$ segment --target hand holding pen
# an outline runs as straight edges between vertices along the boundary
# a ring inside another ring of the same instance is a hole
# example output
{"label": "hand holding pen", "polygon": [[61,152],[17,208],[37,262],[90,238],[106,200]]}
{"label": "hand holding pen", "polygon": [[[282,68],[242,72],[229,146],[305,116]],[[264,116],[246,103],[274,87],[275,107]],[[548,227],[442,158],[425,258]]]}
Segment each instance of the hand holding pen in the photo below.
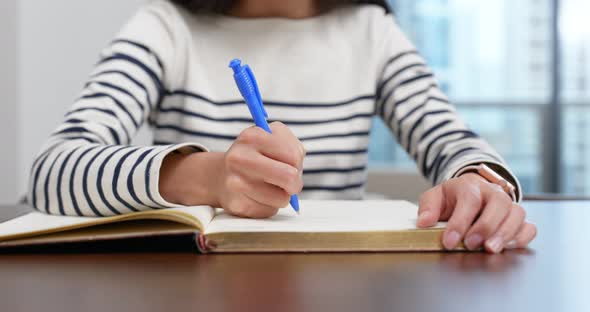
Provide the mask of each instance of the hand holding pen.
{"label": "hand holding pen", "polygon": [[300,212],[296,194],[300,192],[303,186],[302,177],[302,167],[305,150],[302,144],[292,132],[283,124],[279,122],[275,122],[269,125],[266,121],[267,115],[254,77],[248,65],[242,66],[239,60],[235,60],[229,65],[234,71],[234,76],[237,85],[248,106],[256,126],[245,129],[238,137],[232,146],[225,154],[225,173],[228,177],[226,188],[228,192],[227,196],[230,202],[222,206],[232,214],[247,217],[268,217],[276,214],[277,210],[290,204],[296,212]]}
{"label": "hand holding pen", "polygon": [[302,166],[305,155],[304,147],[294,134],[283,124],[278,121],[267,125],[265,112],[256,87],[254,90],[255,80],[250,78],[251,71],[237,62],[232,63],[239,74],[236,81],[243,81],[239,85],[246,88],[244,93],[254,120],[257,126],[249,127],[242,131],[227,152],[171,153],[162,162],[159,184],[160,194],[167,201],[187,206],[206,205],[222,208],[227,212],[236,216],[252,218],[266,218],[275,215],[279,209],[291,205],[297,212],[299,207],[296,194],[301,192],[303,186],[302,177]]}

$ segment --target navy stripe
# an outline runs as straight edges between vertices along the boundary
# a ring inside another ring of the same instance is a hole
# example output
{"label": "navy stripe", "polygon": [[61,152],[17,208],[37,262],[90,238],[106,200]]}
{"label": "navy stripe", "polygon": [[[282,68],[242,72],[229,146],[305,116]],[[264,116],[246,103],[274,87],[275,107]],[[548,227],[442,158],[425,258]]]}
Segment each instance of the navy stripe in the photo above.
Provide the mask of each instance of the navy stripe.
{"label": "navy stripe", "polygon": [[444,163],[444,165],[442,165],[442,161],[441,160],[441,164],[435,171],[434,177],[433,181],[437,181],[440,173],[439,170],[439,168],[443,168],[447,166],[451,161],[453,159],[460,155],[468,151],[474,150],[478,149],[474,147],[467,147],[455,152],[448,157]]}
{"label": "navy stripe", "polygon": [[229,140],[234,141],[237,137],[237,135],[224,135],[212,133],[208,133],[199,131],[196,131],[185,129],[181,127],[173,125],[165,125],[157,124],[156,123],[155,128],[159,130],[170,130],[179,132],[185,134],[195,136],[218,139],[223,140]]}
{"label": "navy stripe", "polygon": [[154,57],[155,58],[158,65],[162,72],[163,75],[164,71],[164,66],[162,61],[158,54],[156,53],[151,49],[147,46],[143,44],[127,39],[118,39],[111,42],[111,46],[117,43],[124,43],[132,45],[139,48],[143,50]]}
{"label": "navy stripe", "polygon": [[163,107],[159,109],[158,114],[173,113],[178,113],[184,116],[187,116],[199,118],[211,121],[220,122],[229,122],[227,123],[235,122],[253,124],[253,118],[241,118],[237,117],[233,118],[218,118],[207,116],[206,115],[191,111],[181,108],[165,108]]}
{"label": "navy stripe", "polygon": [[[312,109],[317,108],[326,108],[343,106],[353,104],[356,102],[364,100],[375,100],[375,95],[362,95],[346,101],[330,103],[311,103],[309,102],[305,103],[285,102],[271,101],[267,100],[263,102],[266,107],[279,107],[302,108],[308,108]],[[202,95],[185,90],[175,90],[167,93],[168,96],[184,96],[197,99],[218,106],[222,106],[245,105],[244,100],[220,101],[214,101]]]}
{"label": "navy stripe", "polygon": [[[112,136],[114,140],[114,143],[118,145],[121,144],[121,141],[119,136],[115,130],[109,126],[106,125],[102,123],[97,123],[104,127],[108,129]],[[131,138],[130,137],[126,138],[128,139],[127,142],[130,142],[131,140]]]}
{"label": "navy stripe", "polygon": [[121,214],[121,212],[119,211],[109,203],[104,194],[104,191],[102,185],[102,180],[104,173],[104,169],[110,160],[115,154],[124,149],[128,147],[120,147],[120,148],[116,150],[111,153],[105,158],[101,164],[98,169],[97,178],[97,190],[101,199],[103,202],[107,207],[112,212],[117,215]]}
{"label": "navy stripe", "polygon": [[88,190],[88,177],[90,169],[91,168],[93,163],[97,158],[97,157],[111,147],[112,146],[105,146],[100,150],[91,158],[87,164],[83,173],[83,175],[82,186],[84,195],[88,204],[88,205],[95,215],[100,216],[104,216],[96,207],[92,201]]}
{"label": "navy stripe", "polygon": [[83,215],[78,205],[78,202],[75,195],[74,188],[74,182],[77,168],[82,158],[87,154],[95,148],[90,148],[85,151],[79,156],[78,157],[72,169],[71,177],[69,185],[70,195],[74,209],[79,216]]}
{"label": "navy stripe", "polygon": [[335,186],[305,186],[303,187],[303,191],[342,191],[357,188],[363,188],[366,182],[361,183],[347,185]]}
{"label": "navy stripe", "polygon": [[[156,124],[155,128],[159,130],[170,130],[179,132],[183,134],[194,136],[224,140],[232,141],[236,140],[238,135],[226,135],[214,133],[209,133],[205,132],[186,129],[182,127],[174,125],[168,125]],[[309,141],[325,139],[336,138],[354,137],[363,136],[369,136],[370,132],[368,131],[358,131],[360,132],[341,133],[321,135],[314,136],[304,137],[299,138],[300,141]]]}
{"label": "navy stripe", "polygon": [[297,121],[293,120],[270,120],[271,122],[276,121],[280,121],[289,126],[300,125],[307,125],[326,124],[345,121],[349,121],[355,119],[371,119],[374,115],[373,111],[368,113],[361,113],[339,118],[326,119],[320,120]]}
{"label": "navy stripe", "polygon": [[98,64],[103,64],[112,61],[120,60],[128,62],[133,64],[141,68],[150,78],[154,84],[158,92],[158,96],[157,103],[161,103],[160,102],[165,92],[165,88],[158,75],[148,66],[143,63],[137,59],[129,55],[120,53],[116,53],[111,56],[101,59]]}
{"label": "navy stripe", "polygon": [[47,153],[39,164],[36,170],[32,183],[33,183],[32,198],[32,204],[36,209],[40,210],[38,206],[37,205],[37,185],[40,173],[40,172],[46,161],[48,159],[49,153]]}
{"label": "navy stripe", "polygon": [[152,143],[152,145],[160,146],[167,145],[171,145],[178,144],[178,142],[170,142],[166,141],[154,140]]}
{"label": "navy stripe", "polygon": [[84,134],[88,134],[94,136],[102,143],[108,144],[107,143],[109,142],[106,139],[97,133],[91,131],[85,127],[79,126],[71,126],[73,127],[68,127],[53,133],[52,136],[54,136],[62,134],[73,134],[71,133],[77,134],[81,136]]}
{"label": "navy stripe", "polygon": [[323,108],[344,106],[356,103],[356,102],[364,100],[375,100],[375,95],[363,95],[346,101],[333,103],[296,103],[269,101],[265,101],[264,104],[266,106],[286,107],[301,108],[311,108],[309,109],[318,108]]}
{"label": "navy stripe", "polygon": [[[103,123],[97,122],[95,123],[106,128],[110,133],[112,137],[116,144],[120,144],[121,142],[119,136],[115,130],[109,126]],[[84,120],[72,118],[64,121],[64,123],[69,124],[79,124],[89,122],[86,120]],[[128,136],[129,141],[131,140]]]}
{"label": "navy stripe", "polygon": [[85,99],[104,98],[108,98],[112,100],[121,110],[125,112],[134,125],[136,129],[140,127],[143,122],[143,118],[140,118],[140,122],[137,122],[134,118],[129,110],[119,101],[113,96],[109,94],[98,92],[100,93],[95,93],[83,96],[80,98]]}
{"label": "navy stripe", "polygon": [[[115,144],[120,144],[121,141],[119,136],[117,132],[111,127],[104,123],[100,122],[95,122],[98,124],[108,129],[111,134],[113,138],[117,143]],[[65,123],[80,123],[89,122],[91,123],[95,121],[84,120],[76,118],[70,118],[65,121]],[[120,125],[122,129],[125,134],[127,142],[131,142],[131,137],[128,131],[122,123],[117,119],[118,124]],[[96,110],[93,108],[87,108],[83,110]],[[113,117],[118,118],[114,114]]]}
{"label": "navy stripe", "polygon": [[432,133],[437,130],[453,122],[453,120],[445,120],[433,126],[424,132],[423,132],[418,141],[420,142],[424,140],[426,138]]}
{"label": "navy stripe", "polygon": [[358,137],[367,136],[367,138],[370,134],[370,132],[368,131],[357,131],[359,132],[354,132],[335,134],[319,135],[315,136],[303,137],[299,138],[300,141],[309,141],[325,139],[337,138]]}
{"label": "navy stripe", "polygon": [[50,202],[49,193],[49,183],[51,179],[51,174],[56,163],[59,158],[64,152],[65,151],[61,151],[53,161],[48,170],[47,177],[45,180],[44,188],[45,208],[45,212],[49,214],[50,213],[49,209],[50,207],[49,200]]}
{"label": "navy stripe", "polygon": [[218,106],[246,105],[245,104],[244,100],[222,101],[214,101],[202,95],[194,93],[190,91],[184,90],[173,90],[175,91],[170,91],[165,95],[170,96],[183,96],[200,100],[204,102]]}
{"label": "navy stripe", "polygon": [[[397,123],[398,125],[398,129],[400,129],[403,122],[408,118],[414,113],[419,110],[423,108],[431,101],[437,101],[448,105],[448,101],[444,99],[432,96],[428,96],[423,102],[412,109],[408,112],[401,118],[399,120]],[[389,118],[388,123],[389,124],[391,124],[393,120],[395,111],[393,111]]]}
{"label": "navy stripe", "polygon": [[[425,88],[415,92],[398,101],[392,101],[393,108],[388,119],[390,122],[394,118],[397,108],[402,105],[407,103],[411,100],[418,96],[426,94],[433,88],[435,88],[438,86],[435,84],[430,84]],[[381,111],[380,115],[385,119],[385,107],[388,103],[387,102],[393,93],[394,93],[395,89],[392,89],[387,95],[385,99],[381,103]],[[447,101],[444,98],[443,101]]]}
{"label": "navy stripe", "polygon": [[380,98],[382,92],[384,87],[391,81],[407,70],[417,67],[426,67],[426,63],[413,63],[404,67],[393,73],[379,84],[377,91],[377,97]]}
{"label": "navy stripe", "polygon": [[66,142],[59,140],[61,141],[56,142],[52,145],[46,148],[44,152],[39,155],[34,159],[29,175],[31,177],[33,177],[33,172],[38,162],[44,157],[50,153],[53,149],[62,144]]}
{"label": "navy stripe", "polygon": [[390,58],[385,64],[383,68],[384,70],[398,60],[405,56],[410,55],[418,55],[418,52],[415,50],[408,50],[410,51],[405,51],[398,54]]}
{"label": "navy stripe", "polygon": [[[379,115],[381,116],[385,116],[385,109],[388,102],[391,97],[395,92],[397,90],[393,89],[392,90],[391,89],[383,100],[379,102],[380,104],[380,110]],[[397,105],[398,104],[394,101],[392,101],[393,103],[393,109],[391,110],[395,110]]]}
{"label": "navy stripe", "polygon": [[134,148],[126,154],[121,157],[118,161],[117,164],[114,169],[114,173],[112,181],[112,186],[114,197],[131,211],[140,211],[134,207],[123,199],[119,194],[118,189],[118,180],[120,175],[121,169],[126,159],[132,154],[138,150],[140,149],[138,148]]}
{"label": "navy stripe", "polygon": [[[306,157],[311,156],[335,155],[349,155],[364,154],[368,152],[368,149],[358,149],[356,150],[328,150],[310,151],[306,153]],[[155,146],[156,145],[169,145],[178,144],[173,142],[159,141],[154,141]]]}
{"label": "navy stripe", "polygon": [[307,152],[306,156],[310,156],[329,155],[349,155],[362,154],[366,154],[368,151],[368,149],[357,149],[353,150],[327,150],[313,151]]}
{"label": "navy stripe", "polygon": [[[455,130],[453,131],[449,131],[441,134],[434,138],[426,147],[422,164],[422,171],[426,176],[430,176],[432,169],[437,158],[439,158],[444,148],[444,146],[452,143],[458,141],[469,138],[476,138],[479,136],[472,131],[468,130]],[[455,135],[458,134],[462,134],[462,136],[458,138],[441,143],[442,146],[435,157],[432,166],[430,167],[427,166],[427,159],[429,154],[432,147],[436,144],[442,139],[449,136]]]}
{"label": "navy stripe", "polygon": [[[63,204],[63,200],[61,190],[61,186],[63,178],[63,174],[65,170],[65,168],[71,157],[76,151],[80,149],[80,146],[72,150],[66,157],[62,163],[58,173],[57,188],[57,192],[58,204],[59,212],[61,215],[65,215],[65,210]],[[73,179],[74,174],[72,171],[71,178]]]}
{"label": "navy stripe", "polygon": [[[430,111],[423,114],[412,126],[407,136],[407,142],[408,142],[406,150],[409,154],[411,151],[412,143],[411,139],[415,131],[421,124],[424,119],[429,116],[434,115],[446,113],[450,113],[452,111],[448,110],[436,110],[434,111]],[[400,128],[398,134],[400,137],[402,134],[402,132]]]}
{"label": "navy stripe", "polygon": [[[429,92],[433,88],[439,87],[435,83],[430,83],[426,88],[417,91],[413,93],[398,101],[392,101],[393,108],[391,109],[391,113],[388,119],[391,120],[395,114],[396,109],[401,105],[406,103],[415,97],[422,95]],[[397,89],[398,88],[394,87],[387,94],[384,99],[380,101],[381,109],[380,116],[385,117],[385,109],[390,97],[394,94]]]}
{"label": "navy stripe", "polygon": [[128,188],[130,194],[135,201],[139,204],[143,206],[149,206],[139,199],[139,198],[136,194],[133,182],[133,176],[136,169],[143,161],[148,154],[154,150],[152,149],[148,149],[143,153],[139,156],[135,163],[132,167],[128,175],[127,180],[127,190]]}
{"label": "navy stripe", "polygon": [[59,139],[66,141],[83,140],[89,143],[96,144],[101,144],[101,142],[96,140],[85,137],[77,136],[60,136]]}
{"label": "navy stripe", "polygon": [[360,171],[364,171],[366,168],[366,166],[356,166],[358,167],[344,168],[333,168],[311,169],[304,169],[303,171],[303,175],[323,174],[332,173],[351,173]]}
{"label": "navy stripe", "polygon": [[132,93],[125,89],[107,82],[101,81],[92,81],[87,84],[90,85],[93,83],[97,84],[101,86],[115,90],[127,95],[128,96],[133,99],[133,100],[144,114],[145,112],[145,108],[144,106]]}
{"label": "navy stripe", "polygon": [[[226,122],[231,123],[231,122],[252,124],[253,122],[252,118],[249,117],[245,118],[233,117],[235,118],[220,118],[212,117],[199,113],[187,110],[183,108],[161,108],[158,112],[159,114],[168,113],[178,113],[184,116],[194,117],[217,122]],[[345,121],[349,121],[354,119],[367,118],[371,118],[374,114],[371,112],[367,113],[363,113],[355,114],[344,117],[327,119],[317,120],[277,120],[269,119],[269,122],[279,121],[285,124],[290,126],[303,125],[308,125],[325,124]]]}
{"label": "navy stripe", "polygon": [[425,88],[415,92],[398,101],[396,101],[394,102],[396,106],[399,106],[406,103],[415,97],[429,92],[431,89],[439,87],[436,84],[432,83],[425,87]]}
{"label": "navy stripe", "polygon": [[151,193],[150,187],[150,171],[154,158],[160,154],[158,152],[151,157],[146,166],[145,173],[145,190],[148,197],[152,202],[159,206],[165,207],[166,205],[157,202],[153,197]]}
{"label": "navy stripe", "polygon": [[150,106],[151,107],[154,103],[152,102],[150,94],[145,85],[127,73],[119,70],[106,70],[97,73],[91,76],[90,78],[96,78],[102,76],[100,75],[114,74],[121,75],[128,79],[129,80],[134,84],[145,92],[147,101]]}
{"label": "navy stripe", "polygon": [[[434,76],[430,73],[416,76],[403,81],[393,86],[384,99],[380,101],[381,109],[380,115],[384,117],[385,111],[385,106],[389,100],[389,99],[395,92],[400,87],[413,82],[426,78]],[[394,101],[394,106],[392,111],[392,115],[396,107],[406,102],[415,96],[419,95],[423,93],[427,92],[432,88],[438,86],[434,83],[431,83],[427,88],[414,93],[399,101]]]}
{"label": "navy stripe", "polygon": [[[441,165],[445,160],[448,155],[442,155],[441,157],[435,158],[431,168],[434,168],[435,172],[434,170],[435,173],[431,180],[430,180],[432,184],[435,184],[438,178],[439,172]],[[428,180],[428,175],[425,175],[427,178]]]}
{"label": "navy stripe", "polygon": [[75,118],[69,118],[71,119],[66,119],[64,122],[64,123],[77,124],[85,122],[85,120],[83,120]]}
{"label": "navy stripe", "polygon": [[74,110],[68,111],[65,115],[65,117],[69,117],[68,116],[78,112],[89,111],[95,111],[107,114],[117,118],[117,116],[112,110],[108,109],[101,108],[95,107],[85,107]]}
{"label": "navy stripe", "polygon": [[425,73],[407,79],[402,81],[394,86],[393,88],[398,88],[409,84],[423,79],[429,78],[433,78],[435,76],[431,73]]}

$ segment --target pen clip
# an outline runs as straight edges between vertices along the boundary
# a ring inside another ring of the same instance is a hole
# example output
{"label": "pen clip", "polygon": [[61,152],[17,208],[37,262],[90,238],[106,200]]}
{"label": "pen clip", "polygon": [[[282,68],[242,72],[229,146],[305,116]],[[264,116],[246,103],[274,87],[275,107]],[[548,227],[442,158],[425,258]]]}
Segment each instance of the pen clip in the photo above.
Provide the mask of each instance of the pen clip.
{"label": "pen clip", "polygon": [[268,115],[266,111],[262,102],[262,98],[259,90],[257,82],[251,69],[248,64],[244,66],[246,71],[246,72],[252,83],[258,102],[259,109],[261,110],[265,118],[268,118]]}

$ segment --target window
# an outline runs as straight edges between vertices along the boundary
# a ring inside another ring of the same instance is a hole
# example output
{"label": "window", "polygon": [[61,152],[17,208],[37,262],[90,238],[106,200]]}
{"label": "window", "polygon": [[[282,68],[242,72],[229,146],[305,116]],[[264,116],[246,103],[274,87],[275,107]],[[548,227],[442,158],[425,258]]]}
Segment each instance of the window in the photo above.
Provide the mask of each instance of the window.
{"label": "window", "polygon": [[590,3],[586,0],[561,0],[560,36],[561,50],[560,104],[563,108],[563,130],[561,135],[564,154],[562,158],[563,175],[561,179],[563,192],[569,194],[590,194],[590,142],[590,29],[587,25],[587,14],[590,10]]}
{"label": "window", "polygon": [[[495,147],[519,177],[525,192],[561,192],[578,195],[590,194],[590,167],[586,163],[590,158],[590,28],[583,26],[590,4],[587,0],[526,0],[520,1],[498,0],[494,1],[452,0],[392,0],[397,21],[421,52],[436,73],[441,85],[468,124]],[[406,168],[414,166],[403,150],[399,148],[381,122],[375,122],[370,149],[371,164],[385,164]],[[558,18],[555,7],[561,10],[560,32],[556,32]],[[543,181],[560,181],[554,185]]]}

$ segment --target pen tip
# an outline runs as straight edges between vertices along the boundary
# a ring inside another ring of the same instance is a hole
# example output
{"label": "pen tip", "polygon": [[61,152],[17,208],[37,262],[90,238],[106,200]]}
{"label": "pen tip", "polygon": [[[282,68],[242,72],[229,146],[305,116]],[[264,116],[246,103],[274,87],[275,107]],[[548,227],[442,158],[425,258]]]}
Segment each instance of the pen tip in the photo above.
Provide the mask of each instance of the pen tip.
{"label": "pen tip", "polygon": [[295,210],[299,215],[299,203],[298,199],[296,195],[292,195],[294,196],[291,196],[290,203],[294,211]]}

